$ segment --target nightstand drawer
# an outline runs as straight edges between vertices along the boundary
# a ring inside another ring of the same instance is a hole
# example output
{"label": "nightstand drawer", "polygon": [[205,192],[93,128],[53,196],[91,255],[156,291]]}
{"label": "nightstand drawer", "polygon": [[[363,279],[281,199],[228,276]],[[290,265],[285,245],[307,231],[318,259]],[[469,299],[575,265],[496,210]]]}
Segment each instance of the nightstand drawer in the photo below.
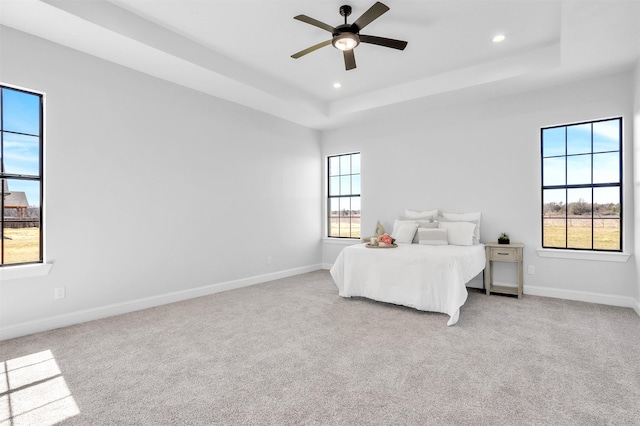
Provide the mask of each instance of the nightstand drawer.
{"label": "nightstand drawer", "polygon": [[517,261],[517,248],[502,248],[492,247],[490,251],[490,259],[494,260]]}

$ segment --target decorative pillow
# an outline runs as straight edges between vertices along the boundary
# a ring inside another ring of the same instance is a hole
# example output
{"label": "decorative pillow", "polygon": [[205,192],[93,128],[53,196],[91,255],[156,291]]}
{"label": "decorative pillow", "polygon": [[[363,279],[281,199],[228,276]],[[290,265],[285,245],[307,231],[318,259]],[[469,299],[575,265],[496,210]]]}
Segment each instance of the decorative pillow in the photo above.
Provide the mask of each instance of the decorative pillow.
{"label": "decorative pillow", "polygon": [[[432,228],[437,228],[437,222],[433,222],[432,220],[423,218],[417,219],[410,218],[401,216],[400,218],[395,220],[394,225],[394,229],[391,235],[395,238],[396,235],[399,229],[400,224],[407,223],[413,223],[417,224],[417,227]],[[418,244],[418,236],[416,231],[413,239],[413,243]]]}
{"label": "decorative pillow", "polygon": [[393,230],[391,234],[395,239],[395,237],[398,232],[401,225],[406,223],[413,224],[417,224],[416,220],[411,219],[407,220],[403,220],[402,218],[400,219],[396,219],[394,222]]}
{"label": "decorative pillow", "polygon": [[458,222],[454,221],[452,222],[440,222],[439,227],[447,230],[448,243],[452,245],[469,246],[473,245],[475,224],[468,222]]}
{"label": "decorative pillow", "polygon": [[438,215],[438,211],[436,208],[435,210],[419,211],[407,209],[405,211],[405,216],[408,218],[434,218]]}
{"label": "decorative pillow", "polygon": [[417,227],[422,228],[437,228],[439,227],[439,223],[436,221],[425,221],[419,220],[415,222],[418,223],[419,226]]}
{"label": "decorative pillow", "polygon": [[[427,229],[435,229],[439,228],[439,226],[438,222],[432,221],[421,220],[417,220],[418,227],[418,231],[420,228]],[[417,231],[414,237],[413,243],[417,244],[418,242],[419,244],[419,236]]]}
{"label": "decorative pillow", "polygon": [[448,235],[447,229],[433,228],[418,228],[419,244],[426,245],[448,245]]}
{"label": "decorative pillow", "polygon": [[438,226],[437,222],[436,222],[432,220],[424,220],[420,219],[414,221],[420,226],[418,227],[431,228],[437,228]]}
{"label": "decorative pillow", "polygon": [[378,219],[374,235],[366,237],[362,237],[361,241],[369,243],[371,238],[376,238],[380,236],[386,232],[383,225],[381,224],[379,220]]}
{"label": "decorative pillow", "polygon": [[398,227],[397,232],[395,225],[394,228],[395,233],[391,236],[396,239],[396,243],[401,244],[411,244],[418,228],[418,224],[410,222],[402,222]]}
{"label": "decorative pillow", "polygon": [[476,224],[476,228],[474,231],[474,244],[479,244],[480,240],[481,214],[481,212],[463,213],[453,213],[443,212],[443,218],[450,221],[459,221],[470,222]]}

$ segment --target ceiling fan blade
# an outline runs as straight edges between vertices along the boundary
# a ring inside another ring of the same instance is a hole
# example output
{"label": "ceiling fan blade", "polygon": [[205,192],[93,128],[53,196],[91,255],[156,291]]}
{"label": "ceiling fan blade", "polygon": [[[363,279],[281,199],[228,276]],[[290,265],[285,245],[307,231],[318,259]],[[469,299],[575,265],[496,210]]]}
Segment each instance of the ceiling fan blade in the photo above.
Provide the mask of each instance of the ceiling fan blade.
{"label": "ceiling fan blade", "polygon": [[301,57],[316,50],[328,45],[332,43],[332,40],[329,40],[322,42],[303,50],[292,55],[291,56],[291,57],[296,59]]}
{"label": "ceiling fan blade", "polygon": [[331,26],[315,19],[307,16],[305,15],[298,15],[293,18],[295,19],[309,24],[325,30],[332,33],[334,32],[334,27]]}
{"label": "ceiling fan blade", "polygon": [[380,2],[377,2],[372,6],[351,25],[357,26],[358,30],[361,30],[373,21],[389,10],[389,7]]}
{"label": "ceiling fan blade", "polygon": [[382,46],[396,49],[400,50],[404,50],[408,43],[405,41],[398,40],[380,37],[365,35],[359,35],[360,42],[365,43],[374,44]]}
{"label": "ceiling fan blade", "polygon": [[349,50],[343,51],[343,53],[345,64],[346,71],[356,68],[355,56],[354,55],[353,49]]}

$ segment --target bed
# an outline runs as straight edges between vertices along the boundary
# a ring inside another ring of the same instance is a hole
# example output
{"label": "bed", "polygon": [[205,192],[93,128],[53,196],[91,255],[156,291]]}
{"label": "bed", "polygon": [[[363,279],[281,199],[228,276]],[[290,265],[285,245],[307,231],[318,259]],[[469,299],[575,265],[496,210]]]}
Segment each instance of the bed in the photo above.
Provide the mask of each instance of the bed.
{"label": "bed", "polygon": [[330,271],[342,297],[364,297],[378,301],[402,305],[425,311],[446,313],[450,318],[446,325],[452,326],[458,322],[461,307],[466,301],[468,293],[465,284],[485,269],[485,248],[482,243],[468,246],[446,245],[399,244],[397,248],[368,248],[364,243],[343,248]]}

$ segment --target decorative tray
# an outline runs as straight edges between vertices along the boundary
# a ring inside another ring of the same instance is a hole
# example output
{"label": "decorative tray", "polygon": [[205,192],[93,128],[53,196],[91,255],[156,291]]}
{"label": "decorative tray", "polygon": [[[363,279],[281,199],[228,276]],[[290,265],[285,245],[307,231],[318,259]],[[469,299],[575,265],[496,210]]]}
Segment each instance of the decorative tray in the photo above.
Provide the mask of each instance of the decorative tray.
{"label": "decorative tray", "polygon": [[385,245],[372,245],[369,243],[367,243],[366,246],[368,248],[395,248],[399,246],[397,244]]}

